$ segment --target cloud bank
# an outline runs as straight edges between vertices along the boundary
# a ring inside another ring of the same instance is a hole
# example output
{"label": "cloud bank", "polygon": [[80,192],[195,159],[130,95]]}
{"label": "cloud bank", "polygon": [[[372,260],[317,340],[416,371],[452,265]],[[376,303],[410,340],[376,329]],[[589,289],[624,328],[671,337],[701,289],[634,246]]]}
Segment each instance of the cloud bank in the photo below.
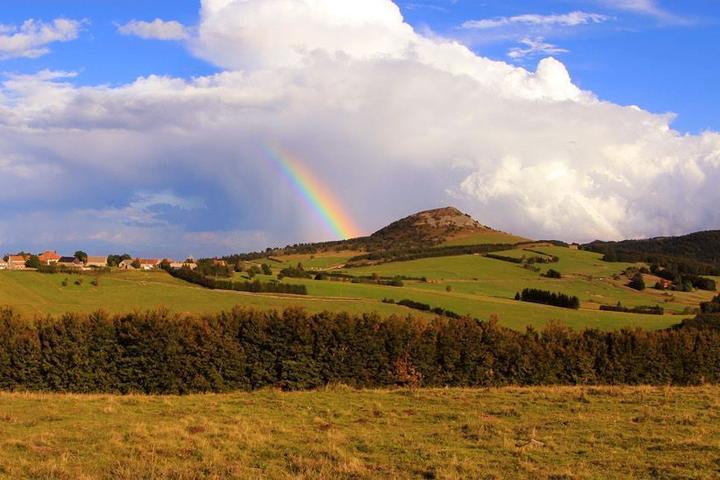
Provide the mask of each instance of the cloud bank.
{"label": "cloud bank", "polygon": [[31,19],[26,21],[19,26],[0,24],[0,60],[5,60],[13,58],[37,58],[50,52],[48,45],[57,42],[64,42],[73,40],[77,38],[82,26],[82,22],[63,18],[58,18],[49,23]]}
{"label": "cloud bank", "polygon": [[31,240],[38,246],[90,242],[98,249],[121,249],[160,254],[170,248],[177,255],[222,253],[298,241],[329,239],[327,231],[313,212],[300,202],[266,154],[266,145],[279,145],[305,161],[367,232],[415,210],[455,203],[484,223],[530,237],[586,240],[680,233],[719,226],[720,134],[681,135],[669,126],[673,117],[608,103],[574,85],[565,65],[552,58],[541,59],[535,72],[479,56],[456,42],[422,36],[405,23],[398,7],[388,0],[203,0],[197,33],[186,41],[190,51],[223,69],[222,73],[190,80],[151,76],[120,87],[75,87],[61,71],[6,78],[0,89],[0,176],[9,188],[0,188],[0,203],[17,206],[0,224],[0,248]]}

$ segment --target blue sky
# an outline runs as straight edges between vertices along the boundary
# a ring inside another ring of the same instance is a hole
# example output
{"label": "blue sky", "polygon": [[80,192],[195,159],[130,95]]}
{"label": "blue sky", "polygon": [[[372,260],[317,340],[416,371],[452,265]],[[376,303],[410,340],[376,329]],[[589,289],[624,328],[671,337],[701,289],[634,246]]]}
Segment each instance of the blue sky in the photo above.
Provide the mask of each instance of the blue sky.
{"label": "blue sky", "polygon": [[[659,1],[654,5],[668,16],[654,14],[633,5],[651,2],[635,1],[550,0],[538,1],[470,0],[397,1],[407,21],[421,31],[428,29],[441,35],[462,40],[480,55],[508,61],[508,53],[524,36],[541,37],[550,43],[568,51],[557,55],[568,67],[576,84],[598,94],[601,98],[624,105],[637,105],[656,113],[675,112],[678,116],[672,125],[683,133],[720,129],[720,87],[720,64],[715,60],[720,58],[720,3],[715,0],[693,0],[682,2]],[[77,41],[52,44],[52,53],[41,58],[5,60],[0,65],[2,71],[33,72],[43,68],[78,71],[75,83],[90,85],[102,83],[115,84],[130,82],[139,76],[162,74],[184,77],[204,75],[218,71],[217,67],[190,54],[182,45],[164,42],[148,42],[135,37],[118,35],[116,26],[133,19],[174,19],[186,25],[197,24],[199,6],[195,1],[82,0],[4,0],[0,24],[18,24],[30,18],[49,20],[59,17],[87,20]],[[577,11],[602,14],[610,18],[598,24],[535,30],[521,26],[514,30],[494,29],[474,33],[460,28],[467,21],[529,14],[558,15]],[[533,67],[542,54],[513,61],[518,65]]]}
{"label": "blue sky", "polygon": [[214,255],[334,237],[332,229],[280,174],[265,153],[270,145],[292,153],[338,201],[338,206],[365,234],[414,211],[454,204],[489,225],[525,236],[579,241],[673,234],[720,227],[718,183],[720,179],[720,65],[720,3],[716,1],[611,0],[481,1],[457,0],[204,0],[179,2],[127,0],[4,0],[0,16],[0,204],[0,253],[51,248],[69,252],[81,248],[93,254],[126,251],[140,255]]}

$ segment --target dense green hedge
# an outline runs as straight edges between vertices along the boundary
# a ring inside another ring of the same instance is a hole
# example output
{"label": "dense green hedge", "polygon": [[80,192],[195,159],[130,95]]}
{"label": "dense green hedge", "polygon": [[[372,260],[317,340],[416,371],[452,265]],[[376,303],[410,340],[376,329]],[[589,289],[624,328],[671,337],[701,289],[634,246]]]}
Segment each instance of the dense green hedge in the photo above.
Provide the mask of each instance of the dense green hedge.
{"label": "dense green hedge", "polygon": [[563,308],[576,309],[580,309],[580,301],[578,297],[560,293],[556,293],[538,289],[525,288],[522,292],[517,294],[515,298],[524,302],[536,303],[554,306]]}
{"label": "dense green hedge", "polygon": [[[113,316],[101,313],[89,315],[66,314],[58,319],[26,320],[8,311],[0,311],[0,389],[72,392],[110,392],[181,393],[277,387],[285,389],[309,389],[336,382],[361,387],[383,387],[399,385],[445,386],[477,386],[579,384],[665,384],[688,385],[720,381],[720,329],[688,327],[652,332],[638,330],[574,332],[556,324],[541,331],[530,329],[522,333],[499,327],[496,323],[465,319],[381,318],[375,315],[322,314],[310,315],[294,308],[283,313],[237,309],[229,312],[204,316],[182,316],[160,311]],[[705,319],[699,325],[719,323]]]}
{"label": "dense green hedge", "polygon": [[275,281],[263,282],[259,280],[251,281],[241,281],[239,282],[229,279],[209,277],[195,271],[185,268],[178,269],[172,268],[167,268],[166,271],[173,277],[211,289],[241,291],[255,293],[276,293],[302,295],[307,295],[307,287],[304,285],[288,284]]}

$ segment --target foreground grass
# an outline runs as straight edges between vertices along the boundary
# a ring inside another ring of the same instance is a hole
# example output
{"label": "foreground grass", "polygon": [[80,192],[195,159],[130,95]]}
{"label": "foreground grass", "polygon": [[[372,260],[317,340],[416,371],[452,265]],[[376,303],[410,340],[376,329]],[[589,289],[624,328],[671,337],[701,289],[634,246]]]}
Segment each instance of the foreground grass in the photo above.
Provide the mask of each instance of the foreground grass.
{"label": "foreground grass", "polygon": [[720,474],[720,387],[678,388],[561,388],[455,389],[407,391],[359,391],[337,388],[314,392],[282,393],[277,391],[180,397],[43,395],[39,394],[0,394],[0,478],[119,479],[160,478],[192,479],[199,478],[534,478],[545,479],[604,478],[718,478]]}

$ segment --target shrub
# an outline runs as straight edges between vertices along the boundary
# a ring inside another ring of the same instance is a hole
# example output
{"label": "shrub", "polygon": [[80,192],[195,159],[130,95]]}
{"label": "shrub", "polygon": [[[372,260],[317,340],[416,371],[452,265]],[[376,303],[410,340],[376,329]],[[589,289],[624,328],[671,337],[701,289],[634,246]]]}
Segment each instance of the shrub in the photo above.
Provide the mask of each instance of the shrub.
{"label": "shrub", "polygon": [[633,275],[629,284],[627,285],[631,288],[640,291],[645,290],[646,287],[642,273],[638,272]]}
{"label": "shrub", "polygon": [[553,269],[549,269],[546,273],[542,274],[543,277],[554,279],[560,279],[562,278],[562,274],[558,271]]}

